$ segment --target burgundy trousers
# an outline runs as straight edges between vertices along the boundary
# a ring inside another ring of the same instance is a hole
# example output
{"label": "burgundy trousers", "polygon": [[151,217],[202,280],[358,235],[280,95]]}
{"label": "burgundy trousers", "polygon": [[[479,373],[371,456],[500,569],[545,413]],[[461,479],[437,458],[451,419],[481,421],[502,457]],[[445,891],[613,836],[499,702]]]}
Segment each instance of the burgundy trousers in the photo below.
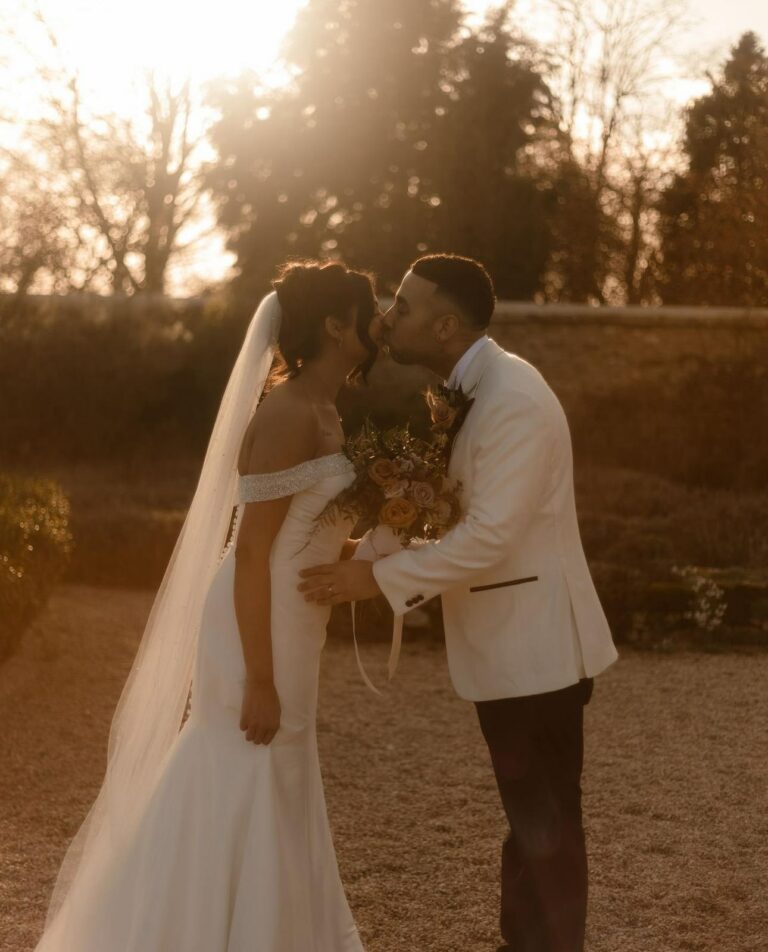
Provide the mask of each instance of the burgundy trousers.
{"label": "burgundy trousers", "polygon": [[502,848],[501,892],[501,934],[505,943],[498,952],[583,952],[587,901],[587,863],[582,819],[580,782],[583,762],[583,708],[591,696],[594,681],[587,678],[570,687],[549,693],[475,703],[481,728],[489,749],[501,799],[510,828]]}

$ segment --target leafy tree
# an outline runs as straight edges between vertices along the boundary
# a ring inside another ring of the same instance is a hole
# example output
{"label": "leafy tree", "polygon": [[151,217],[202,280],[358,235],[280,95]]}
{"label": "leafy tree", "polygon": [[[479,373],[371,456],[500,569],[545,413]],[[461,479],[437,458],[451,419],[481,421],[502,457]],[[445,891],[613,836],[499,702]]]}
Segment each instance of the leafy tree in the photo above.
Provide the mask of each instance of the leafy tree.
{"label": "leafy tree", "polygon": [[509,35],[507,3],[475,34],[462,27],[462,10],[457,0],[313,0],[302,10],[284,51],[295,78],[290,88],[276,91],[257,88],[251,75],[214,87],[213,100],[221,115],[211,134],[220,159],[210,179],[219,207],[219,219],[237,256],[240,290],[249,295],[262,288],[277,262],[290,255],[342,255],[350,264],[373,268],[391,285],[414,257],[429,250],[452,250],[480,257],[491,267],[505,296],[530,297],[539,288],[548,254],[546,196],[533,177],[530,149],[552,124],[549,96],[522,43]]}
{"label": "leafy tree", "polygon": [[429,230],[431,187],[434,179],[436,126],[448,99],[444,56],[460,25],[460,9],[453,0],[381,0],[375,4],[354,0],[313,0],[301,11],[286,44],[285,57],[296,76],[290,88],[276,91],[256,88],[250,75],[214,88],[213,100],[222,115],[211,136],[221,158],[210,179],[218,200],[220,221],[237,256],[241,290],[262,286],[277,262],[290,255],[342,254],[350,264],[375,267],[391,278],[417,253]]}
{"label": "leafy tree", "polygon": [[549,223],[551,247],[544,283],[545,298],[552,301],[588,302],[604,300],[604,288],[609,270],[609,248],[616,249],[615,222],[600,201],[591,175],[569,151],[567,145],[563,149],[559,161],[549,174],[542,174],[543,185],[549,190],[552,200]]}
{"label": "leafy tree", "polygon": [[748,306],[764,304],[768,293],[768,69],[768,59],[755,33],[744,33],[718,77],[711,77],[712,90],[694,102],[688,111],[684,145],[688,168],[676,176],[661,199],[659,289],[665,303]]}
{"label": "leafy tree", "polygon": [[493,13],[479,30],[468,35],[457,45],[452,56],[452,81],[438,148],[441,159],[436,172],[435,193],[429,200],[437,206],[430,244],[482,259],[495,277],[498,292],[506,298],[529,299],[540,289],[551,250],[551,216],[553,195],[546,179],[545,156],[559,137],[550,93],[533,63],[530,45],[514,35],[509,22],[511,4],[506,4]]}

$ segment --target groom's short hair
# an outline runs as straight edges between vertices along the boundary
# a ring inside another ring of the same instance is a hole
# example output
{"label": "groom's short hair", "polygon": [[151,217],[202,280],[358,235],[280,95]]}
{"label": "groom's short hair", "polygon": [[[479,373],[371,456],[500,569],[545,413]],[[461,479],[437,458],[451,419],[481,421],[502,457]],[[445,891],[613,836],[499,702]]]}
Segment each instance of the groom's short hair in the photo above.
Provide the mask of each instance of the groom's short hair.
{"label": "groom's short hair", "polygon": [[490,276],[482,264],[473,259],[453,254],[434,254],[419,258],[411,266],[411,272],[437,285],[438,291],[450,298],[460,311],[462,316],[475,328],[484,329],[490,324],[496,301],[494,288]]}

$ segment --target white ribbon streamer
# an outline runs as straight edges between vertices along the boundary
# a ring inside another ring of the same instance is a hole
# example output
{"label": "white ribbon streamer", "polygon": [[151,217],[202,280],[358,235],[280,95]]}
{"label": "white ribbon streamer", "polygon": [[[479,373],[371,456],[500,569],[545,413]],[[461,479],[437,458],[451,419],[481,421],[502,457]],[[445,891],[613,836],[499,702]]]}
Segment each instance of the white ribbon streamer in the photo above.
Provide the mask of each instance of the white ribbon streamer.
{"label": "white ribbon streamer", "polygon": [[[404,616],[400,615],[394,615],[392,640],[388,664],[388,680],[392,680],[397,668],[402,644]],[[361,659],[356,632],[356,621],[355,616],[356,602],[351,602],[351,611],[353,642],[358,669],[365,684],[373,692],[381,697],[382,693],[373,683],[366,672]]]}
{"label": "white ribbon streamer", "polygon": [[[400,550],[403,546],[399,536],[392,530],[384,526],[378,526],[365,534],[358,544],[352,559],[373,561]],[[394,615],[392,639],[388,664],[388,680],[392,680],[398,665],[402,644],[404,615]],[[351,611],[353,642],[357,664],[363,681],[372,692],[380,696],[382,692],[374,685],[364,668],[360,654],[356,631],[356,602],[351,602]]]}

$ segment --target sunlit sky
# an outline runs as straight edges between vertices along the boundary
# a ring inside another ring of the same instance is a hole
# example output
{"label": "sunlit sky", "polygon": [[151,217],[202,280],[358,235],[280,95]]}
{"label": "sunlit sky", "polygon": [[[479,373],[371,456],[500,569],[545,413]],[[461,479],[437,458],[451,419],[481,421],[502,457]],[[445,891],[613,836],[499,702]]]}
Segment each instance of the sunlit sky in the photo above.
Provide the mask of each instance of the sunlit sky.
{"label": "sunlit sky", "polygon": [[[57,34],[65,54],[78,62],[84,74],[101,81],[103,92],[114,91],[133,75],[148,67],[161,67],[179,75],[190,74],[201,79],[250,67],[267,73],[275,62],[282,38],[305,0],[132,0],[28,0],[28,6],[40,9]],[[768,40],[768,4],[753,0],[691,0],[691,9],[694,26],[690,33],[690,53],[695,56],[698,49],[707,59],[714,50],[723,51],[746,29],[752,28]],[[546,12],[547,4],[537,0],[518,0],[518,18],[535,37],[546,38],[551,28],[551,13]],[[22,8],[27,0],[0,0],[0,9],[6,21]],[[495,5],[494,0],[466,0],[465,7],[476,15]]]}
{"label": "sunlit sky", "polygon": [[[43,31],[33,25],[28,11],[38,8],[58,39],[60,59],[69,65],[76,64],[94,108],[129,113],[140,108],[136,83],[148,68],[179,78],[190,76],[197,82],[249,68],[261,74],[266,82],[279,84],[287,78],[278,63],[281,41],[305,0],[109,0],[0,0],[0,30],[20,26],[16,44],[0,44],[0,69],[4,80],[0,86],[0,116],[8,95],[30,115],[34,109],[34,63],[41,50],[50,55]],[[687,49],[680,50],[690,81],[671,80],[667,93],[682,104],[705,87],[692,79],[717,64],[744,30],[753,29],[768,43],[768,4],[755,0],[690,0],[691,20]],[[515,15],[524,33],[545,42],[553,32],[552,14],[543,0],[519,0]],[[192,262],[192,271],[204,279],[220,276],[229,264],[219,239],[212,237]],[[465,7],[477,17],[496,4],[490,0],[466,0]],[[18,40],[28,48],[26,75],[18,51]]]}

